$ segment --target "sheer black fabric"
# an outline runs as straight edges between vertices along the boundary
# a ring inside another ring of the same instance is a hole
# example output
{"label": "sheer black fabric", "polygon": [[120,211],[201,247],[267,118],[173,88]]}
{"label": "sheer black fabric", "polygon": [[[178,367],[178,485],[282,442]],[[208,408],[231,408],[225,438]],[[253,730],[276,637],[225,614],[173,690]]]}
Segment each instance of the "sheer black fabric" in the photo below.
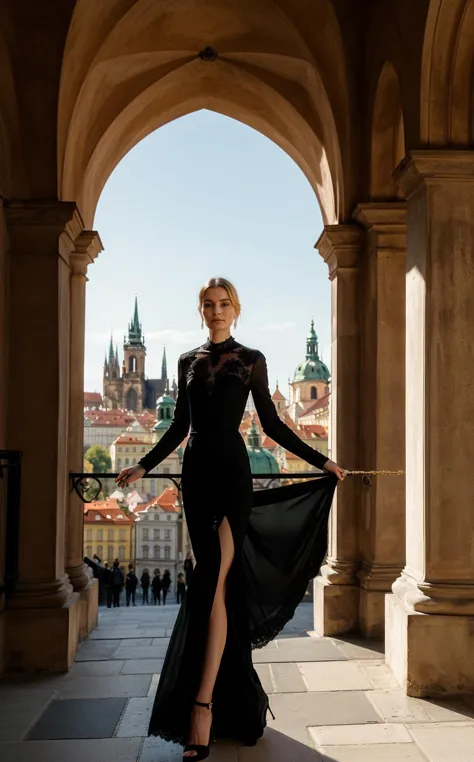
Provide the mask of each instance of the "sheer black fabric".
{"label": "sheer black fabric", "polygon": [[320,469],[328,459],[307,445],[279,419],[269,392],[265,358],[260,351],[244,347],[232,338],[218,344],[208,341],[202,346],[181,356],[178,371],[178,396],[173,421],[161,440],[140,462],[148,472],[179,445],[190,430],[190,435],[183,458],[182,481],[184,511],[196,561],[194,572],[174,628],[161,674],[148,733],[184,744],[188,739],[191,709],[200,684],[209,622],[219,573],[221,555],[218,528],[225,516],[234,539],[235,556],[227,579],[226,596],[228,627],[226,644],[214,692],[213,724],[215,735],[251,743],[261,736],[266,723],[268,699],[252,666],[251,649],[268,643],[291,618],[307,587],[309,580],[317,574],[327,548],[327,521],[337,479],[325,474],[308,482],[253,493],[249,458],[239,427],[250,390],[264,431],[279,444]]}

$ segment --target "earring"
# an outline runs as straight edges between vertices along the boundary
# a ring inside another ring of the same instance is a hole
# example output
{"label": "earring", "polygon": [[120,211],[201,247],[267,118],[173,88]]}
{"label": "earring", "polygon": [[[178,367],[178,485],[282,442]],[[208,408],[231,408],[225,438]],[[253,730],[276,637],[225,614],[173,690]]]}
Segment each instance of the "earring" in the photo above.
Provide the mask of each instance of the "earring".
{"label": "earring", "polygon": [[237,319],[235,319],[234,322],[234,328],[238,327],[237,326]]}
{"label": "earring", "polygon": [[202,317],[201,324],[201,329],[205,328],[204,327],[204,320]]}

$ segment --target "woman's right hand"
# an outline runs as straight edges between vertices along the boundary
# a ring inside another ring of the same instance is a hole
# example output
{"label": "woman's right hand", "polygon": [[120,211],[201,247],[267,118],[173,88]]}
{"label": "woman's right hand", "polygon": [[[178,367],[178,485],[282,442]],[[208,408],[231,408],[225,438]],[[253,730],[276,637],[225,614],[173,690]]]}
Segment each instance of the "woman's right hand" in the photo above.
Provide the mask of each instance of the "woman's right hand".
{"label": "woman's right hand", "polygon": [[145,469],[141,466],[137,464],[137,465],[130,467],[125,468],[120,471],[119,475],[115,478],[115,482],[117,483],[120,488],[125,487],[143,477],[145,473]]}

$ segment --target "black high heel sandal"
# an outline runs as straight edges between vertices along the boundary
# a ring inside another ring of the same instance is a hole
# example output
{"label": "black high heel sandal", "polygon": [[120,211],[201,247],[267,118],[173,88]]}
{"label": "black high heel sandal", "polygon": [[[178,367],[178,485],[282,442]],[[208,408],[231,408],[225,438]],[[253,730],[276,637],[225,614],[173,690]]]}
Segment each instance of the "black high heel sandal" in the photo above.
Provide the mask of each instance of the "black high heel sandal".
{"label": "black high heel sandal", "polygon": [[[190,744],[186,745],[183,751],[183,755],[188,751],[196,751],[195,755],[187,757],[183,757],[183,762],[200,762],[208,758],[210,753],[210,747],[212,739],[212,723],[211,725],[210,736],[208,745]],[[200,702],[194,700],[194,704],[198,706],[204,707],[212,711],[213,702],[207,703]]]}

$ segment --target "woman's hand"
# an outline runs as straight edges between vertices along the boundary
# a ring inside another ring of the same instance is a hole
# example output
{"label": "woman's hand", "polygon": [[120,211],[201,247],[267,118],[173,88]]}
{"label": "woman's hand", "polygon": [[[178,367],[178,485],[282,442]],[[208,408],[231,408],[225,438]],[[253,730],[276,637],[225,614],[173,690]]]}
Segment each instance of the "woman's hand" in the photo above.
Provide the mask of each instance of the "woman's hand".
{"label": "woman's hand", "polygon": [[344,480],[346,474],[344,469],[334,462],[328,459],[322,468],[326,471],[335,474],[340,481]]}
{"label": "woman's hand", "polygon": [[115,481],[119,487],[125,487],[143,477],[145,473],[145,469],[139,465],[134,466],[122,469],[119,474],[115,479]]}

